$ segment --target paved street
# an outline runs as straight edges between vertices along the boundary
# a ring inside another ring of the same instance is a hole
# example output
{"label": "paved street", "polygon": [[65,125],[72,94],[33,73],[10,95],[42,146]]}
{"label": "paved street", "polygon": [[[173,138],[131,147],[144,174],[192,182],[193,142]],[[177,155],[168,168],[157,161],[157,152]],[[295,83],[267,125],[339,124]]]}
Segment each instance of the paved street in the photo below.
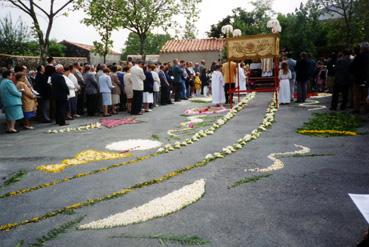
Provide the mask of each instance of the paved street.
{"label": "paved street", "polygon": [[[323,138],[298,135],[295,130],[311,117],[313,112],[293,104],[289,106],[281,106],[277,113],[275,123],[257,139],[250,142],[242,149],[222,159],[216,159],[205,166],[187,171],[168,180],[133,191],[126,195],[75,210],[74,214],[59,214],[36,223],[25,224],[8,231],[0,232],[0,246],[14,246],[22,239],[26,246],[61,224],[86,215],[81,224],[85,224],[141,205],[203,178],[206,182],[206,193],[200,200],[173,214],[138,224],[102,230],[82,230],[70,229],[51,241],[45,242],[45,246],[161,246],[158,240],[122,238],[111,238],[123,233],[133,235],[169,234],[174,235],[196,235],[210,242],[207,246],[304,246],[308,247],[315,246],[355,246],[367,224],[349,197],[347,193],[369,194],[369,155],[368,150],[369,136]],[[202,160],[207,154],[216,152],[233,143],[259,126],[272,97],[270,93],[258,93],[251,103],[212,135],[203,138],[191,145],[132,164],[111,169],[107,171],[75,179],[20,195],[0,198],[0,225],[31,219],[63,207],[94,198],[99,198],[136,184],[154,179]],[[167,130],[176,128],[187,119],[180,115],[188,108],[206,105],[197,103],[183,102],[174,105],[155,108],[153,112],[137,117],[142,123],[131,125],[125,125],[110,129],[104,128],[76,133],[50,134],[46,132],[50,129],[60,128],[53,124],[37,125],[35,131],[24,131],[15,135],[0,134],[0,177],[5,178],[22,169],[29,173],[20,181],[0,189],[0,195],[101,168],[155,152],[157,149],[133,152],[134,157],[115,160],[100,161],[68,168],[62,172],[51,174],[36,170],[37,166],[57,163],[87,149],[106,151],[105,146],[109,143],[131,139],[158,139],[165,144],[169,143]],[[281,158],[285,168],[270,172],[271,176],[230,189],[228,187],[240,179],[259,175],[247,169],[268,167],[274,163],[267,157],[272,153],[283,153],[297,150],[294,144],[302,145],[311,149],[311,154],[330,154],[325,156],[291,157]],[[71,122],[71,127],[77,127],[82,124],[96,122],[100,118],[82,118]],[[367,120],[360,132],[369,132],[369,125]],[[319,99],[322,104],[328,105],[330,97]],[[173,144],[176,139],[169,139]]]}

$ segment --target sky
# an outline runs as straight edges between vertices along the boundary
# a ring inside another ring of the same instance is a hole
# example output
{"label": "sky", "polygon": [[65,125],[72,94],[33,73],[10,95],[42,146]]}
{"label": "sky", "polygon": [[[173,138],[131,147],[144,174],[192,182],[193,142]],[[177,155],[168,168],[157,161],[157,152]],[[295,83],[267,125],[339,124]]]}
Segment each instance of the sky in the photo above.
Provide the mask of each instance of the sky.
{"label": "sky", "polygon": [[[67,16],[59,16],[55,21],[51,35],[51,37],[60,41],[65,40],[87,44],[92,44],[94,40],[99,40],[99,37],[96,31],[93,27],[88,27],[80,22],[84,16],[83,11],[73,11]],[[232,13],[232,9],[239,7],[246,8],[248,11],[254,9],[250,3],[253,0],[227,0],[223,1],[215,0],[203,0],[199,7],[200,9],[200,19],[196,25],[198,30],[198,37],[202,38],[206,37],[206,32],[210,30],[210,26],[221,20],[228,15]],[[273,9],[276,12],[284,14],[294,12],[295,9],[299,7],[301,2],[305,2],[308,0],[274,0]],[[31,19],[24,13],[14,8],[3,6],[0,7],[0,16],[2,17],[10,14],[14,21],[19,17],[30,26],[32,23]],[[120,52],[128,36],[129,32],[125,30],[121,30],[119,31],[114,31],[112,37],[114,44],[114,50]],[[46,21],[42,18],[41,25],[45,26]],[[49,0],[42,0],[43,3],[47,2]]]}

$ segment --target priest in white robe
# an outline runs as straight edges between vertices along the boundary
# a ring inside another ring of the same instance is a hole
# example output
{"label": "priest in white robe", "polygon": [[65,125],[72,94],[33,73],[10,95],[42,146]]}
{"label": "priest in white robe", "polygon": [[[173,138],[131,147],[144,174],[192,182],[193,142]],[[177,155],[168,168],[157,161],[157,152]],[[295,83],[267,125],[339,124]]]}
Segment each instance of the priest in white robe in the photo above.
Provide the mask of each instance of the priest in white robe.
{"label": "priest in white robe", "polygon": [[221,71],[221,67],[220,65],[216,65],[214,72],[212,74],[212,80],[211,84],[212,88],[212,103],[216,105],[216,106],[220,106],[226,102],[224,88],[225,83],[223,75]]}

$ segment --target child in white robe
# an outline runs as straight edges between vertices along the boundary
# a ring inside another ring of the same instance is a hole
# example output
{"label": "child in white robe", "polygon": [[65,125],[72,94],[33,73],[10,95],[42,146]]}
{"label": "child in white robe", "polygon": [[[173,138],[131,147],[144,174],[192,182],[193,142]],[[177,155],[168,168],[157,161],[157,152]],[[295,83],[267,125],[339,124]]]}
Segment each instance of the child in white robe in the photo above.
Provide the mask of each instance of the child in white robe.
{"label": "child in white robe", "polygon": [[225,83],[223,75],[221,71],[221,66],[219,65],[218,64],[215,68],[214,72],[212,74],[212,80],[211,84],[212,90],[212,103],[216,105],[216,106],[220,106],[225,103],[225,96],[224,87]]}

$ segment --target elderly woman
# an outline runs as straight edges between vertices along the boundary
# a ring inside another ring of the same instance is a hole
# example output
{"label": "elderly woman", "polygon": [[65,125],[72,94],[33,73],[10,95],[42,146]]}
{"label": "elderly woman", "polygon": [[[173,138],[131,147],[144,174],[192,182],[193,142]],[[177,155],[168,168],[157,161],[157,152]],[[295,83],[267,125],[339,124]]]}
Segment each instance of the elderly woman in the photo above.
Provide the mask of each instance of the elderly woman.
{"label": "elderly woman", "polygon": [[127,66],[123,69],[126,73],[124,76],[124,87],[125,93],[127,97],[127,109],[128,113],[131,113],[132,105],[133,96],[133,92],[131,76],[131,72],[129,67]]}
{"label": "elderly woman", "polygon": [[22,93],[18,91],[15,85],[11,79],[14,75],[8,70],[4,70],[2,74],[3,79],[0,83],[0,99],[3,106],[3,110],[6,116],[7,124],[7,133],[15,133],[19,132],[15,129],[15,121],[23,118],[22,103],[21,98],[22,100]]}
{"label": "elderly woman", "polygon": [[112,114],[118,114],[119,106],[120,102],[121,88],[120,82],[117,73],[117,66],[113,66],[111,75],[110,75],[113,87],[112,92]]}
{"label": "elderly woman", "polygon": [[30,121],[32,118],[36,116],[37,104],[36,97],[33,93],[31,88],[26,82],[26,74],[22,72],[19,72],[15,74],[16,84],[17,89],[22,92],[22,98],[24,121],[24,126],[23,124],[24,129],[32,130],[35,128],[31,125]]}
{"label": "elderly woman", "polygon": [[104,68],[103,71],[98,80],[99,86],[99,90],[102,96],[103,114],[104,117],[111,116],[108,111],[109,106],[113,105],[112,104],[112,97],[111,92],[114,87],[112,84],[111,78],[109,74],[110,74],[110,69],[108,68]]}

